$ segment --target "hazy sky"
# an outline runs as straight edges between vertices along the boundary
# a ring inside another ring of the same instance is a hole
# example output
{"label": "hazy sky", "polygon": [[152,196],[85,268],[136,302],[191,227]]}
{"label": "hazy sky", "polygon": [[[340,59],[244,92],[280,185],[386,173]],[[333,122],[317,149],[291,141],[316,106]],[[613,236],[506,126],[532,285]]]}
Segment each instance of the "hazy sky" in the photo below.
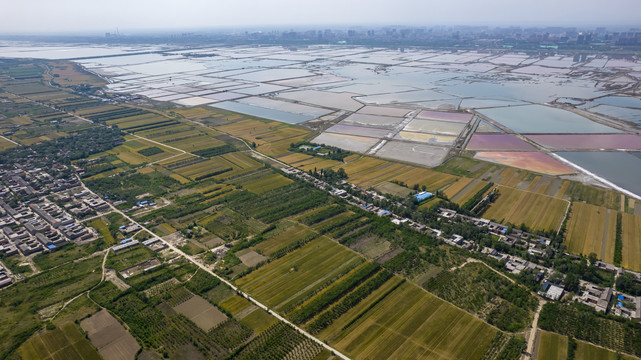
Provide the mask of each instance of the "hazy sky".
{"label": "hazy sky", "polygon": [[81,32],[86,31],[108,32],[118,28],[122,31],[141,29],[203,28],[210,27],[278,25],[285,26],[332,24],[350,25],[355,24],[434,25],[451,24],[516,25],[610,25],[641,26],[641,0],[401,0],[172,0],[0,0],[0,32],[5,33]]}

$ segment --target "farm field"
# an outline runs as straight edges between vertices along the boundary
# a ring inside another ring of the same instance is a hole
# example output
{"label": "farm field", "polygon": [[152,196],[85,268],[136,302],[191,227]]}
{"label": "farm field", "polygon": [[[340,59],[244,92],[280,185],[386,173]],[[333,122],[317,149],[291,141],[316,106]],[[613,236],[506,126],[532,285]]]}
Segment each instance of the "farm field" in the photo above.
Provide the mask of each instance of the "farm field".
{"label": "farm field", "polygon": [[350,162],[341,166],[347,173],[349,177],[349,181],[363,187],[372,187],[377,185],[386,181],[398,181],[406,184],[411,188],[415,184],[427,186],[428,190],[433,191],[439,190],[447,185],[456,181],[457,177],[447,174],[431,170],[396,163],[380,159],[369,157],[361,157],[361,158]]}
{"label": "farm field", "polygon": [[10,149],[15,147],[19,145],[14,144],[14,143],[3,138],[0,138],[0,151],[2,151]]}
{"label": "farm field", "polygon": [[356,359],[379,358],[404,358],[421,359],[436,358],[451,359],[456,358],[463,359],[480,358],[489,346],[497,330],[467,313],[429,294],[413,284],[405,282],[391,292],[383,294],[370,307],[363,309],[345,329],[331,334],[325,333],[325,339],[333,346],[347,355]]}
{"label": "farm field", "polygon": [[79,359],[98,360],[102,358],[93,346],[89,343],[73,322],[69,322],[55,329],[40,333],[34,335],[19,347],[18,354],[25,360]]}
{"label": "farm field", "polygon": [[284,256],[261,267],[255,271],[237,280],[236,284],[244,290],[261,301],[277,310],[304,293],[313,292],[315,287],[361,262],[364,260],[357,254],[325,237],[319,237],[296,250]]}
{"label": "farm field", "polygon": [[563,360],[567,359],[568,343],[568,338],[569,337],[541,330],[540,331],[539,346],[537,352],[537,359],[544,360]]}
{"label": "farm field", "polygon": [[624,268],[639,272],[641,271],[641,217],[630,214],[624,213],[622,215],[622,239],[623,243],[622,250],[622,262],[621,264]]}
{"label": "farm field", "polygon": [[575,355],[575,359],[590,360],[616,360],[620,359],[629,360],[638,360],[639,358],[625,354],[621,354],[621,357],[613,351],[598,347],[590,343],[582,341],[577,341],[577,347]]}
{"label": "farm field", "polygon": [[449,199],[451,199],[464,188],[474,180],[471,178],[467,178],[463,177],[465,178],[460,178],[454,183],[447,187],[444,191],[444,195]]}
{"label": "farm field", "polygon": [[113,316],[104,309],[82,321],[80,325],[87,334],[93,345],[97,347],[100,354],[105,360],[125,360],[133,358],[140,347],[134,338]]}
{"label": "farm field", "polygon": [[517,225],[524,223],[529,227],[536,230],[556,230],[560,225],[567,207],[567,202],[562,200],[547,196],[514,189],[503,186],[498,186],[499,195],[497,199],[488,209],[483,215],[483,217],[495,220],[500,223],[511,223]]}
{"label": "farm field", "polygon": [[275,235],[270,238],[259,243],[253,248],[261,253],[268,256],[280,249],[285,247],[297,241],[313,234],[313,231],[307,227],[298,223],[294,223],[282,232]]}
{"label": "farm field", "polygon": [[475,195],[485,187],[488,183],[482,180],[474,179],[466,186],[450,198],[450,200],[460,205],[464,204]]}
{"label": "farm field", "polygon": [[207,332],[227,319],[227,316],[200,296],[195,295],[187,300],[173,307],[174,310],[181,314],[185,315],[203,330]]}
{"label": "farm field", "polygon": [[408,196],[413,190],[390,182],[384,182],[375,186],[374,189],[379,192],[385,194],[390,194],[395,196],[404,197]]}
{"label": "farm field", "polygon": [[103,237],[106,244],[110,245],[114,243],[116,241],[115,240],[110,232],[106,223],[102,218],[100,218],[92,221],[87,224],[87,225],[91,226],[97,230]]}
{"label": "farm field", "polygon": [[427,189],[433,192],[442,189],[446,186],[456,181],[458,178],[455,176],[427,169],[415,167],[412,167],[405,172],[394,176],[390,180],[400,181],[412,188],[414,184],[418,184],[420,186],[425,185]]}
{"label": "farm field", "polygon": [[241,179],[241,181],[236,183],[249,191],[258,194],[272,190],[289,184],[293,182],[293,181],[277,173],[272,173],[270,172],[266,174],[259,174],[259,176],[249,176],[245,178]]}
{"label": "farm field", "polygon": [[568,251],[575,254],[582,254],[587,256],[591,253],[596,253],[598,258],[609,263],[613,263],[616,223],[616,211],[596,206],[574,201],[567,225],[567,235],[564,243],[567,247]]}
{"label": "farm field", "polygon": [[289,144],[298,142],[302,140],[309,134],[309,130],[299,127],[281,123],[275,121],[261,120],[243,117],[242,120],[234,121],[228,124],[215,126],[216,129],[229,134],[243,138],[250,143],[254,142],[257,146],[257,150],[268,155],[277,157],[289,153]]}

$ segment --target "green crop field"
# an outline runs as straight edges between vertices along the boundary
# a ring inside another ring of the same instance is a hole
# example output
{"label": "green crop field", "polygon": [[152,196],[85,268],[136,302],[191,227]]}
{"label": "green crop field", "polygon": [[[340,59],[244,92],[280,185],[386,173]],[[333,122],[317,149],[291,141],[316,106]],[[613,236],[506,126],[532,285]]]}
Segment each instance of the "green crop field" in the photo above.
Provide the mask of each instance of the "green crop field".
{"label": "green crop field", "polygon": [[[343,328],[332,333],[325,331],[325,340],[347,355],[356,359],[381,358],[391,358],[424,359],[430,358],[457,359],[480,359],[498,331],[487,324],[467,313],[431,295],[413,284],[406,282],[388,294],[384,293],[360,313],[353,317],[355,321],[347,323]],[[343,316],[350,316],[349,312]]]}
{"label": "green crop field", "polygon": [[519,226],[523,223],[532,229],[537,230],[556,230],[560,225],[567,207],[568,203],[562,200],[547,196],[514,189],[502,186],[498,186],[499,194],[498,198],[483,215],[483,217],[504,223],[508,222]]}
{"label": "green crop field", "polygon": [[[581,341],[577,341],[577,347],[575,355],[575,359],[588,360],[617,360],[621,359],[628,360],[634,360],[639,358],[633,356],[620,354],[620,355],[614,352],[594,345],[590,343]],[[540,360],[544,358],[539,357]]]}
{"label": "green crop field", "polygon": [[242,187],[251,192],[259,194],[265,192],[287,185],[293,182],[293,181],[279,174],[275,173],[267,174],[262,176],[248,179],[248,181],[244,181],[239,183]]}
{"label": "green crop field", "polygon": [[114,244],[115,240],[110,232],[108,227],[106,223],[103,219],[99,218],[94,220],[93,220],[86,225],[88,225],[94,228],[103,236],[105,243],[109,245]]}
{"label": "green crop field", "polygon": [[70,359],[85,359],[89,360],[94,359],[98,360],[102,358],[94,348],[78,329],[74,323],[69,322],[56,329],[36,334],[20,346],[18,350],[19,355],[25,360]]}
{"label": "green crop field", "polygon": [[277,310],[298,297],[310,296],[324,283],[354,267],[357,263],[361,263],[364,259],[348,249],[325,237],[319,237],[296,250],[260,268],[246,276],[237,280],[236,284],[260,301]]}
{"label": "green crop field", "polygon": [[567,358],[568,344],[568,340],[567,336],[565,336],[545,331],[541,331],[540,336],[538,352],[537,359],[544,360],[564,360]]}
{"label": "green crop field", "polygon": [[596,253],[598,258],[609,263],[613,263],[616,225],[616,211],[592,205],[576,202],[572,206],[572,210],[567,225],[567,234],[565,243],[569,252],[576,254],[582,254],[587,256],[591,253]]}
{"label": "green crop field", "polygon": [[296,223],[282,232],[275,235],[267,240],[261,242],[254,247],[254,249],[265,255],[269,256],[276,251],[297,241],[313,234],[313,232],[307,226]]}

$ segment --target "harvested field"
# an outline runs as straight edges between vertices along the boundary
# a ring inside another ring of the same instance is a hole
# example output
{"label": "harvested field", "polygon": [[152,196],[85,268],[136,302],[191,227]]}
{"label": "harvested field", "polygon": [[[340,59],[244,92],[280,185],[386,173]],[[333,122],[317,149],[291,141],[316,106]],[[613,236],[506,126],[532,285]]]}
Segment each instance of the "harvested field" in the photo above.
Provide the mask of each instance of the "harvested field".
{"label": "harvested field", "polygon": [[291,165],[294,165],[300,162],[303,162],[314,158],[313,156],[305,154],[299,153],[290,153],[285,155],[278,158],[278,160]]}
{"label": "harvested field", "polygon": [[388,162],[383,165],[360,172],[350,177],[350,181],[362,187],[367,188],[387,180],[396,175],[400,175],[412,167],[410,166],[392,162]]}
{"label": "harvested field", "polygon": [[97,347],[100,354],[105,360],[121,360],[134,359],[136,354],[140,347],[134,338],[110,313],[103,309],[90,317],[81,321],[80,325],[87,334],[93,345]]}
{"label": "harvested field", "polygon": [[240,259],[242,263],[248,267],[253,267],[268,259],[266,257],[260,254],[255,251],[248,251],[242,254],[240,253],[242,252],[237,253],[238,258]]}
{"label": "harvested field", "polygon": [[444,192],[445,196],[447,196],[448,199],[452,199],[455,195],[461,191],[469,184],[474,180],[471,178],[459,178],[456,182],[447,187]]}
{"label": "harvested field", "polygon": [[388,180],[392,180],[401,181],[411,187],[415,184],[424,185],[430,190],[439,190],[456,181],[458,177],[436,171],[415,167],[411,167],[411,169],[401,174],[395,176]]}
{"label": "harvested field", "polygon": [[591,253],[596,253],[598,258],[609,263],[613,263],[616,223],[616,216],[617,212],[606,208],[587,204],[574,201],[567,225],[567,235],[564,243],[567,247],[568,251],[575,254],[582,254],[587,256]]}
{"label": "harvested field", "polygon": [[452,201],[460,205],[464,204],[485,187],[488,183],[479,179],[475,179],[466,186],[460,191],[451,198]]}
{"label": "harvested field", "polygon": [[194,296],[178,305],[172,308],[177,312],[186,316],[205,332],[209,331],[227,319],[227,316],[207,301],[198,295],[194,295]]}
{"label": "harvested field", "polygon": [[624,213],[622,215],[622,242],[623,240],[622,252],[623,256],[621,265],[626,268],[637,272],[641,272],[641,217],[630,214]]}
{"label": "harvested field", "polygon": [[403,186],[394,183],[388,182],[384,182],[375,186],[374,189],[379,192],[385,194],[390,194],[396,196],[404,197],[409,196],[409,194],[413,192],[413,190]]}
{"label": "harvested field", "polygon": [[525,224],[532,229],[537,230],[556,230],[561,223],[568,204],[567,202],[560,199],[510,188],[503,186],[498,186],[499,195],[500,194],[498,198],[483,215],[483,217],[495,220],[501,223],[505,223],[509,222],[516,225]]}
{"label": "harvested field", "polygon": [[365,156],[358,159],[350,162],[344,165],[343,167],[346,172],[350,178],[351,182],[351,177],[364,171],[389,163],[390,162],[383,160]]}

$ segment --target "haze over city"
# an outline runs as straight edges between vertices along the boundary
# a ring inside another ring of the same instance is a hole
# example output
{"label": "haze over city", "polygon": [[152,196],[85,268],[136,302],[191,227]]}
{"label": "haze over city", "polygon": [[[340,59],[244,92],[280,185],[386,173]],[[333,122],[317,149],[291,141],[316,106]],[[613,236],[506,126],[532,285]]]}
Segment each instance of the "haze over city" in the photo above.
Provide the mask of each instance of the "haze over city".
{"label": "haze over city", "polygon": [[203,0],[194,0],[177,2],[133,1],[118,0],[98,3],[79,0],[48,1],[38,0],[11,2],[5,1],[4,9],[0,14],[0,33],[47,33],[103,31],[112,31],[119,27],[120,31],[236,27],[323,25],[356,25],[363,24],[424,26],[433,25],[460,25],[465,24],[499,26],[567,26],[588,25],[633,26],[638,22],[641,11],[641,2],[632,0],[614,0],[606,2],[595,0],[580,1],[576,0],[557,1],[553,0],[529,1],[494,0],[490,1],[461,0],[443,1],[401,0],[393,2],[377,0],[369,1],[347,1],[329,0],[321,2],[315,1],[276,0],[272,1],[241,0],[232,2],[214,2]]}
{"label": "haze over city", "polygon": [[641,0],[344,0],[208,0],[160,1],[0,0],[0,360],[84,359],[91,360],[274,359],[289,360],[438,359],[477,360],[641,360],[641,21]]}

